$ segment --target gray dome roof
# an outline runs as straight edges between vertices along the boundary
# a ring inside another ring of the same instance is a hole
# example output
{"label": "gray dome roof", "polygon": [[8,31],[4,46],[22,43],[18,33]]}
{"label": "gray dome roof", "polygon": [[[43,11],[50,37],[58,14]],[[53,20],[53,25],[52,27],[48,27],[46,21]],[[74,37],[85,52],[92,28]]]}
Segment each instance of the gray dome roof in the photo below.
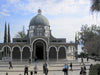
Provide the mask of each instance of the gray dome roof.
{"label": "gray dome roof", "polygon": [[36,16],[32,18],[29,25],[31,26],[34,25],[49,25],[49,23],[46,17],[42,15],[41,14],[41,10],[39,8],[38,13]]}

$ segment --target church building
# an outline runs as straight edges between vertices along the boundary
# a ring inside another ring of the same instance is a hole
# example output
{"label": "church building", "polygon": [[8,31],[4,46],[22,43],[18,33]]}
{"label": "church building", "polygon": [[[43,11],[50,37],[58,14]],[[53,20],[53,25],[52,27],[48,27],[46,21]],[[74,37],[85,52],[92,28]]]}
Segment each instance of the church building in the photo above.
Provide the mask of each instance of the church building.
{"label": "church building", "polygon": [[[50,29],[50,25],[48,20],[44,15],[43,17],[42,12],[39,8],[38,13],[38,14],[31,19],[29,24],[29,28],[27,34],[24,38],[13,38],[12,41],[13,39],[12,43],[10,42],[8,42],[0,43],[0,60],[2,60],[7,57],[8,57],[12,60],[21,60],[19,61],[28,60],[30,57],[33,61],[34,57],[37,57],[38,60],[49,60],[47,61],[54,60],[59,61],[61,59],[66,59],[66,61],[68,57],[71,56],[75,57],[75,53],[77,52],[77,43],[66,43],[66,39],[64,38],[57,38],[53,37],[53,36]],[[0,37],[2,37],[1,35]]]}

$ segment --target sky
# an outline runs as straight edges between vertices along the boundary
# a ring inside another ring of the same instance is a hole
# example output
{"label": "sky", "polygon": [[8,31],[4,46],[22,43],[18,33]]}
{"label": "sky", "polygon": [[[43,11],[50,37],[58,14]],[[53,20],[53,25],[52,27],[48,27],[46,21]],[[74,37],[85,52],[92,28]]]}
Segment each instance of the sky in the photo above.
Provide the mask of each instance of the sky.
{"label": "sky", "polygon": [[8,24],[10,25],[10,29],[11,39],[16,37],[17,32],[22,31],[24,25],[26,33],[29,28],[29,25],[31,18],[37,15],[38,8],[42,10],[42,15],[43,15],[48,19],[50,26],[51,32],[52,30],[52,35],[57,38],[66,38],[66,42],[73,41],[75,41],[75,33],[79,32],[81,28],[81,26],[86,24],[90,26],[90,25],[95,24],[99,25],[99,19],[100,18],[96,19],[96,14],[92,14],[90,10],[91,2],[90,0],[0,0],[0,43],[4,42],[3,41],[4,35],[4,31],[5,21],[8,26]]}

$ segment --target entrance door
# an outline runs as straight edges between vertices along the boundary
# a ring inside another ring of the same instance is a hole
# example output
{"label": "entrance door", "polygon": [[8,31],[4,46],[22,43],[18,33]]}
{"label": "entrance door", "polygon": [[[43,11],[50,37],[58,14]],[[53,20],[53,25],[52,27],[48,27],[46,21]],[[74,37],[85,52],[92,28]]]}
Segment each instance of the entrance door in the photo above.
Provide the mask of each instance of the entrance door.
{"label": "entrance door", "polygon": [[43,59],[44,53],[44,47],[42,42],[37,42],[36,45],[36,57],[39,59]]}

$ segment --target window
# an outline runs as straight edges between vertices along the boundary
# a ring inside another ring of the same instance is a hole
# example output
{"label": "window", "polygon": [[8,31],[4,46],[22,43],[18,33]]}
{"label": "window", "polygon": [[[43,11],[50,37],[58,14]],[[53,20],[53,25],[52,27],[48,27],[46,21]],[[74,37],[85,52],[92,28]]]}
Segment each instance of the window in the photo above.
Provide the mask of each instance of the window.
{"label": "window", "polygon": [[45,30],[47,31],[50,30],[48,26],[45,26]]}
{"label": "window", "polygon": [[34,35],[34,33],[30,33],[30,35],[28,36],[33,37]]}
{"label": "window", "polygon": [[49,35],[49,31],[45,31],[45,36],[48,37]]}
{"label": "window", "polygon": [[30,30],[35,28],[34,27],[34,26],[30,26]]}

